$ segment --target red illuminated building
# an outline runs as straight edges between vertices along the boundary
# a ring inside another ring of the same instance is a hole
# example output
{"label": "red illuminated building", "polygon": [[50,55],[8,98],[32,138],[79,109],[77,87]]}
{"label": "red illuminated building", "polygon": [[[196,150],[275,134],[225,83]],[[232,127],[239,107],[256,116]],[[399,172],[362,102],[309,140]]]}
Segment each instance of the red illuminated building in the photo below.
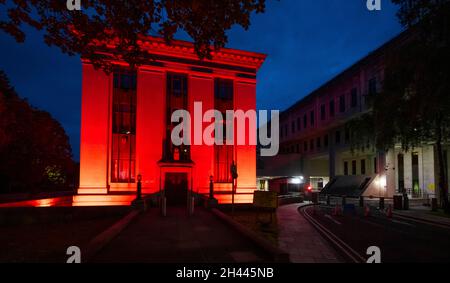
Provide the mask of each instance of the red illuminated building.
{"label": "red illuminated building", "polygon": [[[213,176],[215,196],[221,204],[231,202],[232,183],[230,168],[232,160],[237,162],[238,176],[235,202],[240,203],[252,202],[253,192],[256,188],[256,146],[205,145],[173,146],[170,137],[171,131],[174,126],[169,120],[173,110],[184,109],[192,113],[194,102],[203,102],[203,112],[212,109],[223,111],[240,109],[245,111],[256,108],[256,75],[266,56],[261,54],[230,49],[223,49],[212,54],[212,60],[199,60],[191,43],[174,40],[169,46],[160,38],[148,37],[140,43],[149,56],[148,64],[142,65],[132,72],[124,62],[114,62],[117,68],[109,75],[100,70],[96,70],[87,60],[82,60],[82,107],[80,165],[80,187],[74,199],[74,205],[129,204],[133,199],[136,193],[138,173],[142,175],[142,193],[148,196],[164,190],[169,202],[174,202],[189,190],[199,194],[207,195],[209,191],[210,176]],[[203,123],[204,128],[210,124]]]}

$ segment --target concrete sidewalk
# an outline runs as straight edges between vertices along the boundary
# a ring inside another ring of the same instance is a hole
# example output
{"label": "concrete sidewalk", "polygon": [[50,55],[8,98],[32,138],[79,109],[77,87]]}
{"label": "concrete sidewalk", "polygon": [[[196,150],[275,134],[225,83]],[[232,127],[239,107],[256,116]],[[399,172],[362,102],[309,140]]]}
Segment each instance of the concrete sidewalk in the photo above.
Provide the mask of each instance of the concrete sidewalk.
{"label": "concrete sidewalk", "polygon": [[332,247],[328,243],[302,215],[298,211],[299,204],[292,204],[279,207],[277,210],[277,218],[280,231],[278,239],[279,243],[279,247],[289,253],[291,262],[296,263],[338,263],[343,261]]}
{"label": "concrete sidewalk", "polygon": [[168,208],[167,217],[160,216],[157,209],[150,210],[140,215],[120,234],[96,255],[92,258],[91,262],[136,263],[222,263],[245,262],[270,262],[270,257],[254,244],[218,219],[211,213],[201,208],[196,209],[194,217],[187,217],[185,208]]}
{"label": "concrete sidewalk", "polygon": [[434,222],[442,224],[448,226],[450,226],[450,218],[449,218],[442,216],[437,215],[433,215],[430,208],[428,207],[412,207],[408,210],[394,210],[394,214],[397,214],[401,216],[411,217],[426,221]]}

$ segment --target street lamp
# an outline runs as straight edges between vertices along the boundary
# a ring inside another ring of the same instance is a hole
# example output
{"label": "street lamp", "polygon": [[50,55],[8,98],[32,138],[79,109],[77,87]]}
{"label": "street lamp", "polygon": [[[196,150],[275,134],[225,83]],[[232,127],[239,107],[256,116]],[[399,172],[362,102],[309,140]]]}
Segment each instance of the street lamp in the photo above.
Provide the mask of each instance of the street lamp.
{"label": "street lamp", "polygon": [[210,181],[209,185],[210,187],[210,194],[209,198],[212,199],[214,199],[214,190],[213,177],[211,174],[209,179]]}
{"label": "street lamp", "polygon": [[142,199],[141,188],[142,175],[140,174],[138,174],[137,179],[138,180],[137,185],[137,195],[136,200],[140,200]]}

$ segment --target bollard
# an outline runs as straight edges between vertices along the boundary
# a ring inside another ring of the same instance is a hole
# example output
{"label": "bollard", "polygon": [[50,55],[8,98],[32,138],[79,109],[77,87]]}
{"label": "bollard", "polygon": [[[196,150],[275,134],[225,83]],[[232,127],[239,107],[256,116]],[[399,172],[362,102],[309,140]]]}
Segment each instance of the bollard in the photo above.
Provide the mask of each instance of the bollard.
{"label": "bollard", "polygon": [[371,213],[370,212],[370,207],[367,205],[366,204],[364,211],[364,215],[365,217],[369,217]]}
{"label": "bollard", "polygon": [[392,206],[393,205],[389,204],[386,212],[386,215],[388,218],[392,218],[393,213],[392,210]]}
{"label": "bollard", "polygon": [[319,200],[319,194],[317,192],[313,192],[311,193],[312,203],[314,204],[318,204]]}
{"label": "bollard", "polygon": [[194,213],[195,203],[195,198],[193,197],[191,197],[190,210],[190,215],[191,217]]}
{"label": "bollard", "polygon": [[359,205],[360,207],[364,207],[364,197],[362,196],[360,196],[359,201]]}
{"label": "bollard", "polygon": [[162,207],[161,205],[162,212],[162,216],[164,216],[165,218],[166,214],[166,206],[167,202],[166,201],[166,197],[163,197],[162,200]]}
{"label": "bollard", "polygon": [[409,199],[407,194],[405,193],[403,196],[403,208],[404,210],[408,210],[409,208]]}
{"label": "bollard", "polygon": [[341,209],[339,205],[337,203],[334,209],[333,214],[335,216],[340,216],[341,214]]}
{"label": "bollard", "polygon": [[330,195],[326,195],[326,205],[329,206],[330,206]]}
{"label": "bollard", "polygon": [[438,203],[437,198],[432,198],[431,203],[431,207],[432,211],[437,211],[438,207]]}
{"label": "bollard", "polygon": [[379,209],[382,210],[385,208],[385,201],[384,197],[381,197],[379,200]]}

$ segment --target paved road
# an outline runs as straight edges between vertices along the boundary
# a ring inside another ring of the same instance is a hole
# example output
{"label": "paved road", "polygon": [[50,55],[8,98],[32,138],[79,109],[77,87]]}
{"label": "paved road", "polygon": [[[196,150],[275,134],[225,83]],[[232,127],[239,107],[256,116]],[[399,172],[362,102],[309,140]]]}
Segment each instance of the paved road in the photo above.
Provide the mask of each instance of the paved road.
{"label": "paved road", "polygon": [[277,210],[277,220],[280,228],[279,239],[279,247],[289,253],[291,262],[296,263],[338,263],[343,261],[334,249],[329,244],[302,215],[298,213],[299,204],[292,204],[279,207]]}
{"label": "paved road", "polygon": [[366,251],[369,246],[376,246],[380,247],[382,254],[382,262],[450,262],[450,229],[447,229],[413,221],[395,217],[390,219],[380,212],[373,212],[371,217],[365,218],[362,213],[362,211],[358,211],[358,215],[333,216],[330,208],[322,207],[312,216],[312,208],[308,208],[309,214],[360,254],[362,257],[367,258]]}
{"label": "paved road", "polygon": [[167,217],[161,217],[155,209],[149,211],[139,216],[119,235],[93,258],[91,262],[138,263],[136,262],[151,263],[221,263],[246,262],[270,262],[269,257],[257,247],[218,219],[212,213],[198,207],[193,217],[188,217],[184,208],[168,208]]}

